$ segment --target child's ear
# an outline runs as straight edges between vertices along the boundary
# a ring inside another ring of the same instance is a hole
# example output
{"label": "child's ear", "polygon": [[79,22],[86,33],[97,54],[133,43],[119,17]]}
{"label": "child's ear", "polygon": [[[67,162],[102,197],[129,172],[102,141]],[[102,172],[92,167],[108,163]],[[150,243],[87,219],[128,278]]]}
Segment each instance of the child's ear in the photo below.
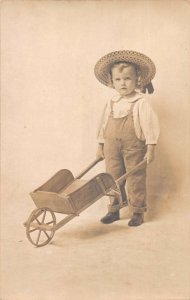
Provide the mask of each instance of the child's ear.
{"label": "child's ear", "polygon": [[114,88],[112,78],[110,74],[108,74],[108,87],[113,88]]}
{"label": "child's ear", "polygon": [[114,88],[113,83],[108,83],[108,87],[113,88]]}
{"label": "child's ear", "polygon": [[142,87],[142,82],[140,74],[137,78],[137,83],[136,81],[137,87],[137,88],[141,89]]}

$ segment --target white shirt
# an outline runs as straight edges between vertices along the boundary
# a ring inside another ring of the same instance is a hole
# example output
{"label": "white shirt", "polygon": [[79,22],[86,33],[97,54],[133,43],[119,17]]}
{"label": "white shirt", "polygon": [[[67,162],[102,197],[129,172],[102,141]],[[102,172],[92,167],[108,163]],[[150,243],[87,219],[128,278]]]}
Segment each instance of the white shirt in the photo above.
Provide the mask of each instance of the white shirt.
{"label": "white shirt", "polygon": [[111,100],[108,101],[104,109],[99,128],[97,138],[99,143],[104,143],[104,132],[106,124],[107,124],[108,118],[111,112],[111,101],[113,104],[113,118],[121,118],[127,116],[130,110],[132,103],[135,102],[133,110],[133,114],[134,126],[136,135],[140,140],[145,141],[146,144],[157,144],[158,139],[160,131],[159,127],[159,123],[156,115],[149,103],[146,99],[144,94],[136,92],[136,94],[130,98],[125,98],[118,95],[114,96]]}

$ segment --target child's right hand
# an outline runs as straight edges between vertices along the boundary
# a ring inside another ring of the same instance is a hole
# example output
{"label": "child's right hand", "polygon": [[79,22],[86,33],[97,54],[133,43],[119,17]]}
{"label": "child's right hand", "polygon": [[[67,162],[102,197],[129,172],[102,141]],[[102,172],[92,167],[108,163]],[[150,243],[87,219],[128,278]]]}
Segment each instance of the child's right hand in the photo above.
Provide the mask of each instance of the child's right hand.
{"label": "child's right hand", "polygon": [[98,148],[96,154],[96,159],[101,159],[99,158],[103,159],[105,158],[104,155],[104,144],[102,143],[103,144],[98,144]]}

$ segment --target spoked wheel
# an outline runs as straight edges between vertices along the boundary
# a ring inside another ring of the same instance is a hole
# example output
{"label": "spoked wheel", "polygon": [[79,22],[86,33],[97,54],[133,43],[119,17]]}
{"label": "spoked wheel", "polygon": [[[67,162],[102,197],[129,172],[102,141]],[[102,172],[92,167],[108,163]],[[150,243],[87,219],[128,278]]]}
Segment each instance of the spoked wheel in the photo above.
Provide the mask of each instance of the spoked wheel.
{"label": "spoked wheel", "polygon": [[48,244],[53,237],[55,232],[56,218],[54,213],[51,209],[47,208],[38,208],[33,211],[25,224],[26,228],[26,232],[28,240],[34,245],[38,247],[44,246],[44,245]]}

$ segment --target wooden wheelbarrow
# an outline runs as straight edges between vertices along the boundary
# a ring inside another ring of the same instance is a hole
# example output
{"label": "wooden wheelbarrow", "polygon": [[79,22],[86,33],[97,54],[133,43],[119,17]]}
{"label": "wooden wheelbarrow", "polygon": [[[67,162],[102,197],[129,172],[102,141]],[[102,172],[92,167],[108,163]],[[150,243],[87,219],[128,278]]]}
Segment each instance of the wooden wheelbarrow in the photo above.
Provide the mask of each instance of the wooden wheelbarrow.
{"label": "wooden wheelbarrow", "polygon": [[[80,174],[74,178],[73,174],[68,169],[63,169],[59,171],[44,184],[32,192],[30,194],[37,208],[38,209],[33,210],[27,221],[23,224],[26,228],[26,234],[29,241],[37,247],[43,246],[49,243],[57,230],[63,226],[90,206],[103,196],[117,196],[119,201],[120,208],[124,207],[127,204],[122,202],[120,186],[126,179],[129,176],[136,171],[146,163],[145,159],[137,165],[130,171],[119,178],[115,181],[109,173],[101,173],[88,180],[80,179],[102,159],[98,159],[94,161],[84,170]],[[55,213],[64,214],[64,218],[57,223]]]}

